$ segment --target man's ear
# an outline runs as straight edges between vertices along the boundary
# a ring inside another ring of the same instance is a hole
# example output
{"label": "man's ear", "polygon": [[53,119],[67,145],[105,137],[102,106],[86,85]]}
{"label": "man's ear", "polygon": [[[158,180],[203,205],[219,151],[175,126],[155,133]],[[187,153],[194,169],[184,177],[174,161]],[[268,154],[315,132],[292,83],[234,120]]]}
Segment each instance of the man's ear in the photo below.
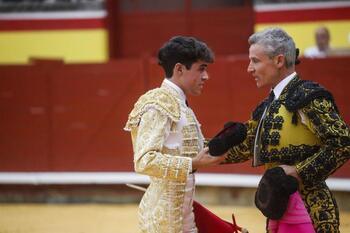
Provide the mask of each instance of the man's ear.
{"label": "man's ear", "polygon": [[276,64],[278,68],[280,68],[284,66],[285,66],[285,61],[286,63],[285,58],[285,56],[281,54],[278,55],[274,57],[275,63]]}
{"label": "man's ear", "polygon": [[184,68],[182,64],[180,63],[176,63],[173,70],[174,74],[178,74],[176,75],[178,76],[182,75],[183,71],[183,67]]}

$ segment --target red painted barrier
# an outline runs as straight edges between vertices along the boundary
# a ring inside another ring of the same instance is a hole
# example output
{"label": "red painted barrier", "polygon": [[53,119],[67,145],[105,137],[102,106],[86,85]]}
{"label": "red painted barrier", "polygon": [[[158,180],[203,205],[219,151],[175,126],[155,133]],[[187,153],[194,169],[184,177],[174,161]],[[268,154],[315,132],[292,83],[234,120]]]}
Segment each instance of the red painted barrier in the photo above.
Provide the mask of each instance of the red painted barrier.
{"label": "red painted barrier", "polygon": [[127,12],[121,12],[111,16],[118,25],[111,25],[108,28],[111,33],[117,35],[113,38],[112,42],[116,41],[110,52],[119,58],[130,57],[138,57],[144,54],[155,56],[159,48],[170,38],[176,35],[185,35],[194,36],[205,41],[214,50],[216,54],[224,55],[237,54],[244,54],[248,49],[247,38],[254,32],[254,12],[252,6],[247,4],[242,6],[215,9],[196,9],[188,8],[170,11],[148,12],[139,11]]}
{"label": "red painted barrier", "polygon": [[[52,62],[21,66],[0,66],[0,171],[133,171],[131,140],[129,133],[122,131],[128,115],[138,97],[147,90],[159,85],[163,78],[161,69],[154,58],[147,59],[129,59],[117,60],[104,64],[65,64]],[[202,96],[190,98],[189,102],[200,120],[205,136],[210,137],[228,120],[246,121],[259,101],[264,98],[268,90],[258,90],[253,79],[245,72],[249,60],[238,57],[218,57],[215,64],[209,66],[210,79],[205,86]],[[321,60],[310,60],[304,59],[297,69],[302,78],[317,81],[329,89],[334,95],[342,115],[348,124],[350,121],[350,112],[348,105],[350,96],[349,87],[350,81],[347,77],[350,72],[350,58],[330,58]],[[203,171],[209,172],[238,173],[259,173],[263,170],[250,168],[250,162],[242,164],[220,166]],[[334,175],[338,177],[350,177],[349,162]]]}

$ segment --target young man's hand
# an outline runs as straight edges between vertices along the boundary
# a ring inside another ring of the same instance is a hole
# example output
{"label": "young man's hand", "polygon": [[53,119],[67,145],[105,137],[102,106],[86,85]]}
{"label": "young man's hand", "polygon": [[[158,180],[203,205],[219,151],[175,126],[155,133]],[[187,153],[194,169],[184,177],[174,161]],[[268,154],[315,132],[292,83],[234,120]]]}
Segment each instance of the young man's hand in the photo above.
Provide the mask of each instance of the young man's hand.
{"label": "young man's hand", "polygon": [[224,154],[220,156],[211,156],[209,153],[209,149],[210,148],[206,147],[195,156],[192,160],[192,169],[195,170],[204,167],[206,167],[220,164],[222,162],[225,160],[225,154]]}

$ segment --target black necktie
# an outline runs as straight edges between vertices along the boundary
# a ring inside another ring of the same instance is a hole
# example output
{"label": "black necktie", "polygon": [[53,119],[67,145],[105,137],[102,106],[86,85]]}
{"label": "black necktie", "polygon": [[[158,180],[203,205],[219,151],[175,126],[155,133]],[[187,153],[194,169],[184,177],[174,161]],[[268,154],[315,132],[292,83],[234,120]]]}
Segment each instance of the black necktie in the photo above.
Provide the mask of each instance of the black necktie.
{"label": "black necktie", "polygon": [[258,124],[257,129],[256,135],[254,143],[254,150],[253,165],[254,167],[262,165],[263,163],[261,160],[260,156],[261,146],[261,130],[264,120],[264,119],[271,104],[274,100],[275,96],[273,90],[271,90],[270,94],[267,101],[265,109],[261,118]]}
{"label": "black necktie", "polygon": [[270,106],[271,104],[274,100],[275,99],[275,95],[273,90],[271,90],[271,91],[268,98],[267,106]]}

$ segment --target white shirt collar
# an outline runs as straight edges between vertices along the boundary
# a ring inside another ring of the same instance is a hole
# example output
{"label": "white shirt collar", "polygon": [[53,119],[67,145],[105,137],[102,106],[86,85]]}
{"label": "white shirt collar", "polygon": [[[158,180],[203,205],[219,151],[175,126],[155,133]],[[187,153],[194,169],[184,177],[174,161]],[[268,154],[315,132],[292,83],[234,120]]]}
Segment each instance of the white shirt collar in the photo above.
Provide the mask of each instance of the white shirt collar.
{"label": "white shirt collar", "polygon": [[176,92],[180,98],[181,102],[186,106],[186,96],[182,89],[174,83],[170,81],[171,80],[165,78],[163,82],[163,84],[175,91],[176,91]]}
{"label": "white shirt collar", "polygon": [[289,75],[281,81],[275,86],[276,87],[272,89],[274,93],[275,97],[275,99],[278,99],[281,94],[283,90],[291,80],[295,77],[296,73],[297,72],[293,72],[293,73]]}

